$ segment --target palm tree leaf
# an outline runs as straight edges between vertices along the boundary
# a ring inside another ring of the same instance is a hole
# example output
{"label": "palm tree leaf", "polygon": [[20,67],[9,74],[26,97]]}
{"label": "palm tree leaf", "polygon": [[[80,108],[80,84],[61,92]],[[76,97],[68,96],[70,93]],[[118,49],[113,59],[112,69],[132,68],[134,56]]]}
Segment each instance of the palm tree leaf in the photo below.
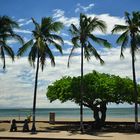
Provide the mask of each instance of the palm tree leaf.
{"label": "palm tree leaf", "polygon": [[31,66],[35,67],[35,62],[38,51],[37,46],[37,42],[35,42],[31,48],[31,52],[30,50],[28,57],[28,60]]}
{"label": "palm tree leaf", "polygon": [[42,17],[41,27],[41,31],[44,33],[45,32],[49,33],[47,32],[58,32],[59,30],[63,28],[63,23],[59,22],[53,22],[52,18],[50,17],[47,18],[45,17],[43,19]]}
{"label": "palm tree leaf", "polygon": [[40,26],[39,25],[34,19],[35,18],[31,18],[33,23],[34,23],[35,27],[35,30],[38,31],[40,30]]}
{"label": "palm tree leaf", "polygon": [[57,48],[55,49],[59,50],[60,53],[63,54],[62,47],[62,46],[55,42],[56,41],[50,40],[48,41],[52,43],[50,44],[52,44]]}
{"label": "palm tree leaf", "polygon": [[90,52],[90,48],[86,45],[84,48],[84,56],[87,60],[88,62],[90,60],[90,56],[91,56]]}
{"label": "palm tree leaf", "polygon": [[[57,41],[61,43],[59,44],[64,44],[63,40],[60,36],[53,34],[48,34],[50,35],[46,36],[46,40],[47,38],[51,44],[53,41]],[[52,41],[52,42],[51,43],[51,41]]]}
{"label": "palm tree leaf", "polygon": [[124,25],[115,25],[112,31],[112,34],[124,31],[128,30],[128,26]]}
{"label": "palm tree leaf", "polygon": [[79,33],[79,31],[75,25],[73,24],[71,24],[71,27],[74,32]]}
{"label": "palm tree leaf", "polygon": [[4,46],[3,47],[8,56],[10,56],[14,62],[14,52],[10,46],[6,45]]}
{"label": "palm tree leaf", "polygon": [[138,34],[140,33],[136,34],[136,42],[138,49],[140,46],[140,34]]}
{"label": "palm tree leaf", "polygon": [[[126,46],[128,42],[124,42],[125,39],[128,38],[129,34],[128,35],[129,31],[128,30],[123,33],[118,37],[117,41],[115,42],[120,45],[120,44],[123,44],[123,46]],[[124,43],[123,42],[124,42]]]}
{"label": "palm tree leaf", "polygon": [[67,67],[70,67],[70,60],[72,56],[74,51],[76,48],[74,45],[71,50],[70,54],[68,58],[68,62]]}
{"label": "palm tree leaf", "polygon": [[33,39],[30,40],[26,43],[20,48],[19,49],[17,55],[17,56],[21,56],[25,54],[24,53],[28,50],[26,49],[30,49],[28,48],[33,45]]}
{"label": "palm tree leaf", "polygon": [[42,40],[40,40],[39,44],[40,48],[38,49],[39,53],[40,63],[42,71],[43,71],[45,63],[47,52],[48,54],[45,42]]}
{"label": "palm tree leaf", "polygon": [[97,20],[96,23],[95,27],[93,28],[96,29],[96,28],[100,30],[104,33],[106,32],[106,29],[107,27],[105,22],[101,20]]}
{"label": "palm tree leaf", "polygon": [[73,44],[73,46],[70,53],[68,60],[67,68],[68,67],[70,66],[70,60],[73,54],[75,49],[81,46],[78,44],[79,38],[79,36],[76,36],[71,39],[71,40]]}
{"label": "palm tree leaf", "polygon": [[104,64],[104,62],[101,58],[97,51],[90,43],[91,42],[88,42],[88,46],[89,50],[88,51],[92,54],[90,55],[96,56],[94,57],[98,60],[100,60],[100,63],[103,64]]}
{"label": "palm tree leaf", "polygon": [[5,44],[3,40],[0,40],[0,45],[4,45]]}
{"label": "palm tree leaf", "polygon": [[12,36],[12,38],[16,39],[18,41],[22,44],[24,44],[24,41],[21,36],[18,35],[13,33]]}
{"label": "palm tree leaf", "polygon": [[98,37],[93,36],[95,35],[90,34],[88,35],[89,37],[92,41],[104,46],[104,47],[109,48],[111,48],[111,44],[106,40]]}
{"label": "palm tree leaf", "polygon": [[75,47],[80,47],[79,43],[78,42],[80,38],[78,37],[80,36],[76,36],[72,38],[71,41]]}
{"label": "palm tree leaf", "polygon": [[45,43],[46,49],[46,55],[49,59],[50,57],[51,63],[52,64],[50,65],[55,66],[55,61],[54,56],[51,51],[48,45]]}
{"label": "palm tree leaf", "polygon": [[[122,41],[121,48],[121,52],[120,57],[124,58],[123,52],[124,50],[127,46],[129,40],[129,36],[126,34],[124,34],[124,37]],[[120,35],[120,37],[121,37],[121,36]],[[119,39],[119,38],[118,37],[118,39]],[[121,39],[120,38],[120,40],[121,40]]]}
{"label": "palm tree leaf", "polygon": [[49,26],[49,30],[53,32],[57,32],[61,30],[64,26],[63,23],[59,22],[54,22]]}

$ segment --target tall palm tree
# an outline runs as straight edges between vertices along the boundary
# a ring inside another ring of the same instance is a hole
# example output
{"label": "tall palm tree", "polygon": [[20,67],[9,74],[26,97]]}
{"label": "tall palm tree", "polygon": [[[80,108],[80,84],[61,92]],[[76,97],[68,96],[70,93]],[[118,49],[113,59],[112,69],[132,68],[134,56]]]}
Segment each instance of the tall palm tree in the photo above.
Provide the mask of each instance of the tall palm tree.
{"label": "tall palm tree", "polygon": [[51,61],[51,63],[54,67],[55,65],[55,59],[53,54],[50,48],[48,47],[51,45],[55,46],[58,51],[62,54],[62,47],[63,41],[61,37],[56,34],[55,33],[59,31],[63,26],[63,24],[59,22],[54,22],[51,17],[43,18],[42,18],[41,25],[39,25],[32,17],[32,20],[35,26],[35,30],[31,32],[33,32],[33,38],[20,48],[18,52],[18,56],[22,56],[27,50],[27,49],[31,48],[30,53],[29,51],[28,59],[31,65],[32,66],[34,67],[36,61],[36,71],[35,80],[34,91],[33,108],[33,117],[32,132],[34,133],[36,132],[35,121],[36,103],[37,85],[38,80],[39,62],[42,70],[43,71],[45,64],[46,58],[49,58]]}
{"label": "tall palm tree", "polygon": [[106,40],[98,37],[94,35],[93,36],[93,31],[95,31],[97,29],[102,30],[100,31],[105,32],[106,30],[106,25],[104,21],[100,20],[96,17],[92,18],[87,16],[83,14],[80,14],[80,16],[79,27],[77,27],[73,24],[71,24],[70,32],[72,36],[72,38],[71,40],[73,44],[73,47],[70,53],[68,60],[68,66],[69,68],[70,59],[73,54],[75,49],[77,48],[81,48],[81,95],[80,112],[80,128],[82,133],[84,129],[83,124],[83,97],[84,91],[83,74],[83,57],[85,57],[89,62],[91,55],[95,56],[95,58],[99,60],[102,65],[104,62],[101,58],[99,54],[96,49],[91,42],[91,41],[103,46],[110,48],[111,47],[110,43]]}
{"label": "tall palm tree", "polygon": [[8,45],[7,40],[11,39],[15,39],[19,41],[19,42],[23,44],[23,38],[22,40],[21,36],[17,35],[14,31],[15,28],[19,28],[18,23],[9,17],[7,16],[0,16],[0,56],[3,62],[3,69],[7,68],[6,67],[5,54],[6,56],[6,54],[10,56],[13,61],[14,61],[14,52],[10,46]]}
{"label": "tall palm tree", "polygon": [[119,56],[124,57],[123,53],[124,49],[127,49],[125,48],[130,47],[130,49],[132,60],[132,69],[133,77],[134,89],[134,93],[135,109],[135,128],[137,131],[138,127],[138,105],[137,101],[138,95],[137,84],[136,80],[135,67],[135,58],[136,60],[135,56],[136,52],[140,46],[140,29],[139,31],[140,25],[140,12],[133,12],[132,15],[127,12],[125,12],[125,17],[126,25],[115,25],[113,31],[112,29],[112,33],[117,33],[121,31],[122,32],[123,32],[118,38],[116,42],[117,44],[121,45],[121,55]]}

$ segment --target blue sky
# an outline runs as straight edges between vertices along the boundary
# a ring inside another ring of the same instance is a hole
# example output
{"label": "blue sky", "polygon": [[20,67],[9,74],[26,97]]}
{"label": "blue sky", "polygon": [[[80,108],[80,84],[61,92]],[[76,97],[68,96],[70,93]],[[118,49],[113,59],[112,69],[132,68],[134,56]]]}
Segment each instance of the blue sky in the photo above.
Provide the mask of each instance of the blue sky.
{"label": "blue sky", "polygon": [[[95,69],[101,72],[109,73],[119,75],[123,77],[128,76],[132,79],[131,68],[131,59],[128,48],[125,52],[125,59],[121,61],[119,57],[120,51],[120,46],[115,45],[115,41],[118,35],[111,35],[111,30],[115,24],[125,24],[124,16],[124,12],[126,11],[130,12],[139,10],[140,1],[136,0],[58,0],[0,0],[0,16],[6,15],[11,17],[19,23],[20,29],[14,31],[23,36],[24,40],[27,41],[33,36],[31,31],[35,28],[32,24],[31,17],[40,22],[41,18],[51,16],[54,20],[59,21],[63,23],[65,27],[60,33],[64,40],[64,44],[63,48],[64,56],[57,55],[57,52],[54,48],[53,51],[56,56],[56,67],[52,68],[48,59],[46,64],[46,68],[43,73],[40,70],[39,77],[39,83],[37,103],[37,107],[78,107],[70,102],[62,104],[58,101],[50,104],[45,95],[46,89],[49,84],[65,75],[75,76],[79,75],[80,69],[79,56],[73,57],[70,69],[67,69],[67,63],[68,55],[72,46],[68,32],[71,23],[78,25],[79,14],[82,12],[92,17],[96,16],[106,22],[108,27],[106,35],[98,31],[95,31],[94,34],[103,38],[108,39],[108,41],[112,43],[113,48],[109,50],[96,47],[102,57],[106,62],[104,66],[100,66],[99,62],[93,58],[88,64],[85,60],[84,67],[84,73],[88,73]],[[35,69],[31,68],[27,60],[26,56],[18,60],[16,60],[13,64],[7,56],[7,68],[5,73],[3,72],[2,67],[2,63],[0,60],[0,104],[1,108],[14,107],[32,107],[33,91],[34,81],[34,77]],[[15,54],[20,46],[15,40],[9,40],[9,44],[13,47]],[[139,79],[138,71],[140,71],[140,67],[137,65],[136,70],[137,75],[137,79]],[[138,64],[140,60],[139,56],[137,56],[137,64]],[[78,55],[81,50],[77,50]]]}

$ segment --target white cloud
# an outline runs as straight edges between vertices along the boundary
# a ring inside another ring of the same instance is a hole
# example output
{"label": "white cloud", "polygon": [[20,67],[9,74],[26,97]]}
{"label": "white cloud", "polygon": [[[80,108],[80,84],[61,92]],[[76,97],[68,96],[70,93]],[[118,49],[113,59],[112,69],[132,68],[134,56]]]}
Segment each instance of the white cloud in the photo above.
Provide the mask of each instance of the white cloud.
{"label": "white cloud", "polygon": [[67,27],[69,27],[72,23],[78,25],[78,18],[76,17],[70,17],[72,18],[65,17],[64,13],[65,14],[66,13],[62,10],[60,9],[57,9],[53,10],[54,15],[53,13],[53,18],[56,18],[56,20],[61,22]]}
{"label": "white cloud", "polygon": [[54,14],[53,13],[53,18],[58,18],[64,16],[64,12],[65,13],[63,10],[59,9],[57,9],[53,10]]}
{"label": "white cloud", "polygon": [[17,22],[21,23],[19,22],[25,22],[27,20],[22,18],[20,20],[19,18]]}
{"label": "white cloud", "polygon": [[87,6],[84,6],[79,3],[78,2],[77,7],[75,10],[75,13],[79,12],[83,11],[81,12],[86,12],[90,10],[94,7],[94,4],[92,3]]}
{"label": "white cloud", "polygon": [[14,39],[10,39],[8,40],[7,41],[7,42],[9,45],[18,43],[18,41]]}
{"label": "white cloud", "polygon": [[32,21],[30,18],[30,20],[24,19],[20,19],[18,20],[20,28],[22,26],[23,26],[27,25],[33,22]]}
{"label": "white cloud", "polygon": [[[2,73],[2,63],[0,60],[0,86],[1,84],[0,93],[0,106],[3,107],[32,107],[33,95],[34,81],[35,73],[35,69],[31,68],[26,57],[23,58],[19,59],[12,63],[10,59],[6,58],[7,69],[6,73]],[[46,67],[43,72],[39,71],[39,84],[37,96],[37,107],[65,107],[76,106],[70,102],[69,103],[61,104],[57,101],[53,103],[50,104],[46,97],[46,91],[47,85],[52,83],[54,81],[61,78],[61,77],[66,75],[75,76],[80,75],[80,56],[73,56],[71,60],[70,67],[68,70],[67,66],[68,56],[57,56],[55,57],[56,63],[56,67],[52,67],[51,68],[50,63],[47,59],[46,63]],[[119,47],[117,48],[113,48],[109,50],[105,49],[104,50],[104,51],[100,53],[105,62],[105,65],[101,66],[99,62],[93,57],[92,57],[90,62],[84,61],[84,74],[89,73],[87,72],[92,72],[92,70],[98,70],[96,71],[107,73],[119,75],[122,77],[128,76],[128,77],[132,78],[131,61],[130,52],[127,48],[125,52],[124,51],[125,58],[124,60],[120,60],[120,49]],[[139,62],[140,64],[140,56],[137,56],[136,67],[136,72],[137,78],[138,80],[140,68]],[[77,50],[78,53],[81,50]]]}
{"label": "white cloud", "polygon": [[15,32],[19,33],[32,34],[32,32],[28,30],[20,29],[14,29]]}
{"label": "white cloud", "polygon": [[70,46],[73,46],[72,42],[68,40],[64,40],[64,43]]}
{"label": "white cloud", "polygon": [[69,35],[65,33],[61,33],[62,36],[68,37]]}
{"label": "white cloud", "polygon": [[[125,25],[125,21],[123,17],[111,16],[111,15],[107,13],[105,14],[99,14],[101,15],[93,14],[87,14],[87,16],[93,17],[91,18],[97,17],[101,20],[105,21],[105,22],[107,26],[107,30],[106,34],[111,34],[111,32],[115,24]],[[74,25],[79,26],[79,17],[67,17],[65,16],[65,12],[59,9],[56,9],[55,12],[57,12],[53,14],[53,18],[54,16],[58,22],[59,21],[63,23],[66,27],[70,27],[71,24],[76,24]],[[104,35],[104,33],[100,32],[102,31],[97,30],[93,32],[95,33],[94,34],[100,35]],[[118,34],[120,34],[119,32]]]}

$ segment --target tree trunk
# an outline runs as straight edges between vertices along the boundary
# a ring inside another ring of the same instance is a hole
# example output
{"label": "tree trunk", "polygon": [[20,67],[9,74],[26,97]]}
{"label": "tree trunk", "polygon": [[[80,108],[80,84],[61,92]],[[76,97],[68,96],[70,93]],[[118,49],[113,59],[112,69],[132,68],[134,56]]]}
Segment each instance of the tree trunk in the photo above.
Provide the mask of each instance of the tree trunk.
{"label": "tree trunk", "polygon": [[101,116],[101,122],[100,120],[101,126],[104,126],[106,118],[106,109],[107,111],[106,103],[102,103],[100,106]]}
{"label": "tree trunk", "polygon": [[84,129],[83,122],[83,52],[84,46],[82,42],[81,51],[81,97],[80,95],[81,100],[80,105],[80,128],[82,134]]}
{"label": "tree trunk", "polygon": [[[133,76],[134,90],[134,94],[135,108],[135,130],[139,129],[138,128],[138,103],[137,102],[138,94],[136,81],[135,68],[135,62],[133,54],[132,56],[132,66]],[[132,53],[133,53],[133,52],[132,51]]]}
{"label": "tree trunk", "polygon": [[[93,112],[93,116],[95,120],[95,124],[93,125],[95,125],[95,129],[99,129],[103,126],[104,126],[106,118],[106,109],[107,111],[106,103],[104,102],[100,104],[100,108],[96,106],[95,105],[93,109],[92,107]],[[100,111],[101,115],[100,117],[99,113]]]}
{"label": "tree trunk", "polygon": [[36,115],[36,102],[37,88],[38,78],[39,64],[39,51],[38,53],[37,60],[37,64],[36,73],[35,80],[34,93],[33,107],[33,118],[32,129],[32,133],[36,133],[35,119]]}
{"label": "tree trunk", "polygon": [[138,100],[137,102],[138,96],[137,85],[136,81],[135,66],[135,54],[134,50],[135,52],[134,48],[136,48],[135,37],[134,33],[132,33],[131,38],[132,36],[131,45],[132,61],[132,68],[133,76],[134,90],[134,95],[135,109],[135,129],[137,132],[138,128]]}
{"label": "tree trunk", "polygon": [[99,108],[98,107],[94,107],[93,111],[94,110],[93,116],[95,120],[95,129],[100,129],[100,121],[99,112]]}

